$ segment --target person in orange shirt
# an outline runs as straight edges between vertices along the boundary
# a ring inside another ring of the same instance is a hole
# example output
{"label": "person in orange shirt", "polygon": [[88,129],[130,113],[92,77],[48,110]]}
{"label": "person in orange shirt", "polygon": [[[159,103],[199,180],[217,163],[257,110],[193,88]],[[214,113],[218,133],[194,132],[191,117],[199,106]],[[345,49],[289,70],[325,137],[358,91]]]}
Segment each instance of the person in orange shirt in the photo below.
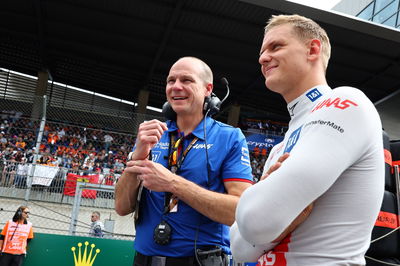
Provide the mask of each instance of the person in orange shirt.
{"label": "person in orange shirt", "polygon": [[266,157],[267,155],[267,150],[264,146],[264,148],[262,148],[261,152],[261,156]]}
{"label": "person in orange shirt", "polygon": [[260,154],[260,150],[258,146],[257,146],[253,149],[253,153],[256,158],[258,158],[259,154]]}
{"label": "person in orange shirt", "polygon": [[20,206],[15,213],[12,219],[7,222],[4,228],[1,233],[0,238],[1,255],[0,256],[0,266],[21,266],[26,255],[26,250],[27,244],[33,237],[32,223],[27,220],[29,216],[29,210],[27,206]]}
{"label": "person in orange shirt", "polygon": [[26,145],[26,142],[20,137],[18,137],[16,144],[15,143],[16,148],[24,149]]}

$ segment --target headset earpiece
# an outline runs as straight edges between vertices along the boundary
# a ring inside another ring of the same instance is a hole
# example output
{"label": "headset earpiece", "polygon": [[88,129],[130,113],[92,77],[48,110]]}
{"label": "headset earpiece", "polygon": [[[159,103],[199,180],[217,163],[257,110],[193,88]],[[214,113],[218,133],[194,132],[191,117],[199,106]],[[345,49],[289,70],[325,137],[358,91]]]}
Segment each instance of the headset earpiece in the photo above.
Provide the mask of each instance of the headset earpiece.
{"label": "headset earpiece", "polygon": [[[222,103],[220,99],[213,93],[211,95],[205,98],[203,108],[203,113],[206,114],[208,110],[207,115],[211,117],[220,111],[220,108]],[[164,116],[167,120],[171,120],[176,121],[176,113],[171,106],[168,101],[166,102],[165,102],[162,108],[162,112]]]}
{"label": "headset earpiece", "polygon": [[213,93],[211,95],[205,98],[205,100],[203,108],[204,114],[206,114],[208,110],[208,116],[210,116],[210,117],[214,115],[220,111],[220,108],[222,103],[220,99]]}
{"label": "headset earpiece", "polygon": [[18,220],[19,219],[21,219],[22,215],[22,209],[19,207],[17,211]]}
{"label": "headset earpiece", "polygon": [[165,118],[168,120],[176,121],[176,114],[174,110],[172,108],[168,101],[166,102],[165,102],[162,108],[162,112]]}

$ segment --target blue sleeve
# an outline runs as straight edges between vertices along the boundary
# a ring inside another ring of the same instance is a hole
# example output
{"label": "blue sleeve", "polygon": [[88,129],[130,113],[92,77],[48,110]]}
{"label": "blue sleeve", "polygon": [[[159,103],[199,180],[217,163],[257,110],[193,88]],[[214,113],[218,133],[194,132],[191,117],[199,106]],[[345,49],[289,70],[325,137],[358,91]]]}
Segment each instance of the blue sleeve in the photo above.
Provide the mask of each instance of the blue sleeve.
{"label": "blue sleeve", "polygon": [[246,182],[253,183],[250,161],[249,152],[246,140],[242,132],[236,127],[228,137],[226,141],[227,153],[223,163],[222,173],[222,177],[224,182],[233,181]]}

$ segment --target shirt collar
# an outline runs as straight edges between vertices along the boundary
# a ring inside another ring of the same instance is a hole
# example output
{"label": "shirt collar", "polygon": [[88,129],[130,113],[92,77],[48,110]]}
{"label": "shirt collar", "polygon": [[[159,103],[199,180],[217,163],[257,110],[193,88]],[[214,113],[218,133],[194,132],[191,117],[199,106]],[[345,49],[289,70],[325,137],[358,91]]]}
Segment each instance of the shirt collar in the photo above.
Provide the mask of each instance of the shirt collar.
{"label": "shirt collar", "polygon": [[[207,116],[206,119],[202,119],[195,129],[195,130],[190,133],[199,139],[204,140],[204,128],[203,126],[205,121],[206,125],[206,129],[207,131],[210,130],[211,126],[216,121],[210,117]],[[178,132],[179,128],[177,126],[176,121],[169,120],[168,122],[167,120],[167,124],[168,130],[166,131],[170,133],[173,132]]]}
{"label": "shirt collar", "polygon": [[314,106],[318,99],[323,95],[331,91],[331,88],[327,85],[318,85],[311,88],[305,92],[300,96],[292,101],[287,105],[287,108],[291,117],[297,116],[301,113],[303,113],[303,111],[308,110],[309,106]]}

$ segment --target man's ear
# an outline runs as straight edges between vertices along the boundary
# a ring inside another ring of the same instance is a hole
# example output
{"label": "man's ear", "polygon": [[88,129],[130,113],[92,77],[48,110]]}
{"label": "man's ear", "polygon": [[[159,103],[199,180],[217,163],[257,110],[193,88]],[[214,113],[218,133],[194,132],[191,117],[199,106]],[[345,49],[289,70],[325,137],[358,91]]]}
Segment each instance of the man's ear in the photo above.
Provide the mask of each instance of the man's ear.
{"label": "man's ear", "polygon": [[314,61],[321,57],[322,45],[320,40],[316,39],[312,39],[309,44],[308,49],[308,57],[310,61]]}
{"label": "man's ear", "polygon": [[205,97],[206,97],[210,96],[213,90],[213,85],[212,83],[208,83],[206,86],[206,88]]}

